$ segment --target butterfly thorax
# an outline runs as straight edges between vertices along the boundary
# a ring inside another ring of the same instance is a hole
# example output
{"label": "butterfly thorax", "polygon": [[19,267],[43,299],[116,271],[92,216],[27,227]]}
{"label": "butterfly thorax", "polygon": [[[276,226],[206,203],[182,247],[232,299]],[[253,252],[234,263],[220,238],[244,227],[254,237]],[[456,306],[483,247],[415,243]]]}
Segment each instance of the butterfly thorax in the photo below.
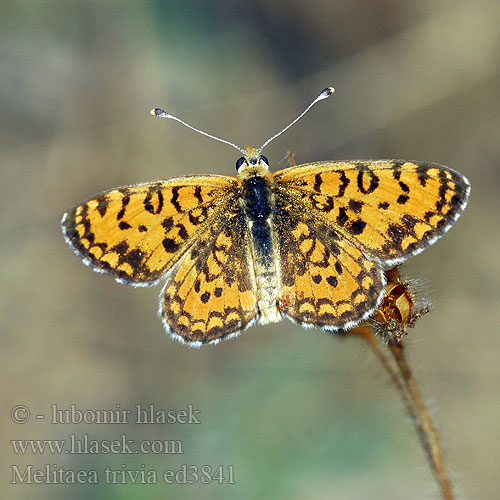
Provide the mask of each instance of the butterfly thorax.
{"label": "butterfly thorax", "polygon": [[253,264],[253,272],[258,292],[258,306],[260,313],[260,322],[264,324],[281,320],[277,305],[277,301],[279,286],[279,260],[275,252],[277,248],[273,231],[273,215],[275,208],[274,196],[272,187],[273,177],[269,171],[266,163],[258,157],[254,164],[247,160],[240,168],[238,178],[241,183],[241,193],[240,206],[244,214],[251,240],[251,260]]}

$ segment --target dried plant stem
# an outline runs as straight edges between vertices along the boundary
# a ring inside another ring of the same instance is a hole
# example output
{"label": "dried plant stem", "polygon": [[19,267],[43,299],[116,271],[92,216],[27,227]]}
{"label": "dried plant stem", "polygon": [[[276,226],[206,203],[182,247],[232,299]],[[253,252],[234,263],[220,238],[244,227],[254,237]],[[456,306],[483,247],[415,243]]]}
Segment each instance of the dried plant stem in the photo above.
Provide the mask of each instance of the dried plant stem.
{"label": "dried plant stem", "polygon": [[390,340],[388,346],[396,362],[402,379],[412,403],[413,411],[416,417],[415,421],[421,443],[428,458],[429,464],[441,489],[444,500],[453,500],[454,496],[450,480],[446,471],[444,461],[443,454],[438,431],[434,426],[430,416],[425,407],[410,369],[407,363],[402,342]]}
{"label": "dried plant stem", "polygon": [[401,341],[391,340],[386,344],[395,360],[397,369],[394,368],[387,355],[387,350],[370,326],[364,325],[353,329],[349,333],[362,337],[370,346],[372,350],[379,360],[397,389],[411,419],[415,424],[417,428],[419,439],[426,455],[431,469],[440,487],[443,500],[453,500],[454,496],[449,478],[445,470],[442,450],[438,433],[423,402],[408,364],[404,355],[404,347]]}
{"label": "dried plant stem", "polygon": [[370,326],[366,325],[362,325],[349,332],[350,334],[354,334],[363,338],[370,346],[372,350],[383,366],[390,378],[392,382],[396,387],[399,393],[410,417],[414,422],[417,418],[413,406],[413,404],[399,374],[393,367],[387,356],[386,351],[380,341],[376,336]]}

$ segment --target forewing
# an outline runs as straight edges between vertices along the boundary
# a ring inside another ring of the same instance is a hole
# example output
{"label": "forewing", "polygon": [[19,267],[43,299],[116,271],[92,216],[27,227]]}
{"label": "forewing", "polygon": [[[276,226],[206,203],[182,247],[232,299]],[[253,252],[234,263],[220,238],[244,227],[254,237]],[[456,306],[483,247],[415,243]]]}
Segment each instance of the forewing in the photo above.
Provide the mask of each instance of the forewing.
{"label": "forewing", "polygon": [[66,240],[82,260],[96,271],[109,273],[119,281],[137,285],[153,284],[176,263],[193,242],[199,232],[222,212],[227,204],[234,201],[236,179],[224,176],[190,176],[117,188],[94,195],[75,206],[63,216],[61,224]]}
{"label": "forewing", "polygon": [[220,219],[206,227],[169,276],[161,295],[159,311],[168,332],[177,339],[194,346],[209,343],[216,343],[223,338],[233,336],[243,329],[251,325],[258,317],[257,298],[246,223],[236,204],[232,209],[228,209]]}
{"label": "forewing", "polygon": [[275,222],[277,239],[279,243],[281,274],[281,288],[278,306],[282,314],[306,326],[318,326],[328,329],[348,329],[369,316],[379,303],[383,294],[385,283],[383,274],[377,265],[367,259],[361,250],[353,245],[337,231],[329,227],[301,208],[300,204],[282,193],[277,196],[278,215]]}
{"label": "forewing", "polygon": [[398,160],[383,160],[377,161],[362,160],[345,162],[318,162],[285,169],[274,174],[278,188],[287,191],[290,197],[302,204],[310,213],[339,232],[371,257],[385,264],[393,264],[420,252],[446,232],[463,211],[466,205],[470,188],[468,180],[460,174],[448,168],[432,163],[421,163]]}

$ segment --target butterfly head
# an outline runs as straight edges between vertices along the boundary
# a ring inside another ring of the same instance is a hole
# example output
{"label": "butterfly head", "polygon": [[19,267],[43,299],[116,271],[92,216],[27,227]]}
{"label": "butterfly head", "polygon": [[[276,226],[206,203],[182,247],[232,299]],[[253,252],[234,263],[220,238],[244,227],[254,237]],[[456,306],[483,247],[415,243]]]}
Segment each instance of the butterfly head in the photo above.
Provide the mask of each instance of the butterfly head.
{"label": "butterfly head", "polygon": [[236,164],[236,168],[239,174],[246,173],[251,173],[259,175],[262,175],[269,171],[269,162],[267,158],[261,154],[261,149],[256,148],[247,146],[244,150],[245,154],[237,160]]}

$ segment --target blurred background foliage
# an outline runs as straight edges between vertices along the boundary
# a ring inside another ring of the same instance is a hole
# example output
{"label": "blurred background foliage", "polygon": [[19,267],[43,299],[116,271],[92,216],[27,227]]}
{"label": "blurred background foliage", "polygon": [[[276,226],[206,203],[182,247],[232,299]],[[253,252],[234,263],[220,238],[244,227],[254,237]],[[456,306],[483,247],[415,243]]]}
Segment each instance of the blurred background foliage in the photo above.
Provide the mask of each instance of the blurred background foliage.
{"label": "blurred background foliage", "polygon": [[[443,435],[448,465],[462,498],[498,499],[499,405],[499,208],[500,4],[496,1],[299,0],[215,1],[1,0],[0,4],[1,218],[2,429],[2,498],[76,499],[83,498],[298,499],[435,499],[437,490],[398,396],[367,346],[355,339],[341,339],[317,330],[304,331],[288,322],[250,329],[237,339],[195,351],[167,338],[156,315],[159,288],[133,289],[86,269],[65,244],[58,225],[62,213],[79,200],[107,188],[188,173],[234,174],[235,151],[170,122],[151,119],[147,111],[158,105],[201,128],[242,145],[259,144],[298,114],[323,87],[335,85],[337,92],[265,151],[275,170],[287,166],[287,150],[294,151],[298,163],[317,160],[359,158],[402,158],[440,162],[468,175],[473,188],[469,207],[453,229],[436,245],[404,265],[406,274],[423,280],[435,307],[405,339],[414,371]],[[105,485],[12,485],[10,464],[63,465],[66,469],[143,468],[161,471],[187,464],[234,465],[235,485]],[[10,409],[17,403],[49,416],[52,403],[63,409],[72,403],[83,409],[133,408],[137,403],[176,410],[191,404],[201,411],[201,425],[54,425],[39,419],[20,426],[10,421]],[[185,455],[14,455],[10,439],[63,439],[72,433],[100,439],[182,439]]]}

